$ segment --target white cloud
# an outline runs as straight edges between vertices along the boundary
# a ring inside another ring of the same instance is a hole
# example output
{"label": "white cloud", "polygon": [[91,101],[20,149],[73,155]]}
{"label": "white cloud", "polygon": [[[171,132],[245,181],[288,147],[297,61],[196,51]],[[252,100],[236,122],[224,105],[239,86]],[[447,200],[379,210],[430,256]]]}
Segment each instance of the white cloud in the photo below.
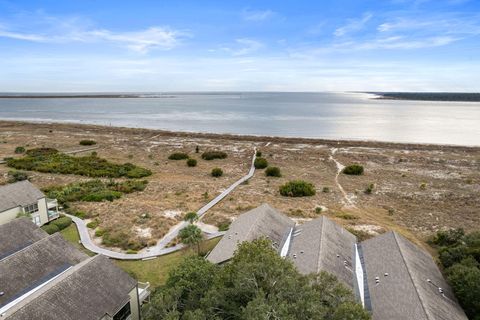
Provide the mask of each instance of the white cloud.
{"label": "white cloud", "polygon": [[263,47],[263,43],[260,42],[256,40],[245,38],[239,38],[241,39],[236,39],[235,41],[237,45],[233,48],[229,47],[224,47],[223,49],[228,52],[232,54],[234,56],[242,56],[251,54],[257,51]]}
{"label": "white cloud", "polygon": [[249,10],[245,9],[247,10],[243,10],[242,15],[243,19],[249,21],[254,21],[258,22],[259,21],[263,21],[271,18],[275,13],[274,11],[270,10],[261,10],[259,11]]}
{"label": "white cloud", "polygon": [[168,50],[177,46],[183,38],[190,36],[188,33],[161,26],[153,26],[145,29],[133,31],[115,31],[104,29],[95,28],[77,18],[73,18],[60,19],[56,17],[42,15],[37,17],[37,23],[42,27],[36,27],[37,32],[25,32],[26,25],[21,28],[9,27],[5,25],[0,25],[0,37],[18,40],[45,43],[66,43],[75,42],[92,43],[103,42],[121,46],[140,53],[146,53],[153,49],[159,49]]}
{"label": "white cloud", "polygon": [[334,33],[335,36],[340,37],[363,29],[366,24],[373,16],[373,14],[369,13],[364,13],[361,19],[349,19],[347,23],[343,26],[336,29]]}

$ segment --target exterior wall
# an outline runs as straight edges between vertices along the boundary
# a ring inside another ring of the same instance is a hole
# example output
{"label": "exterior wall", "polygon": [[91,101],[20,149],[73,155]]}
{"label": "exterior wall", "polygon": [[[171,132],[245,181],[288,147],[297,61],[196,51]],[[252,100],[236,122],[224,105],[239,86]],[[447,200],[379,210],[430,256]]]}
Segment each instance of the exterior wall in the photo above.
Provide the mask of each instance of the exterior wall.
{"label": "exterior wall", "polygon": [[129,294],[130,298],[131,316],[131,320],[140,320],[140,310],[138,294],[138,289],[136,285]]}
{"label": "exterior wall", "polygon": [[5,212],[0,212],[0,225],[3,224],[7,223],[11,221],[16,218],[18,214],[23,212],[21,207],[17,207],[4,211]]}
{"label": "exterior wall", "polygon": [[45,224],[49,222],[47,211],[47,205],[46,198],[41,198],[43,199],[39,199],[37,203],[38,205],[38,209],[40,217],[41,223],[41,225]]}

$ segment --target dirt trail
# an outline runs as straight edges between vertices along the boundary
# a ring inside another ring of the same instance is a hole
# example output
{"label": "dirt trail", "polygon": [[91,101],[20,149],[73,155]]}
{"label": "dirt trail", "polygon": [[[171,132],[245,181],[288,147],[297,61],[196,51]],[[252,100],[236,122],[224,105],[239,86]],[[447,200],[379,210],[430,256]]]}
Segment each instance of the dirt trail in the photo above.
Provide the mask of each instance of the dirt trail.
{"label": "dirt trail", "polygon": [[337,148],[332,148],[330,149],[331,153],[329,159],[335,162],[337,168],[337,172],[334,180],[336,185],[341,192],[343,196],[344,200],[343,198],[342,202],[346,208],[358,209],[353,200],[354,199],[354,195],[348,195],[342,186],[339,182],[339,176],[344,168],[346,167],[333,157],[338,150]]}

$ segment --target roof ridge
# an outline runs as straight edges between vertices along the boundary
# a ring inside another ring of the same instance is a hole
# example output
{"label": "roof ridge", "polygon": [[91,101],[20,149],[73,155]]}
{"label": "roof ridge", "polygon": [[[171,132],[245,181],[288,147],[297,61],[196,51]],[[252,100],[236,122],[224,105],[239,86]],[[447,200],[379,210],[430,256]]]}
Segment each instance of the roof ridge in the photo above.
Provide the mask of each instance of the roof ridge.
{"label": "roof ridge", "polygon": [[0,259],[0,263],[1,262],[22,252],[30,248],[39,243],[44,242],[55,237],[59,238],[64,239],[59,232],[56,232],[56,233],[49,235],[32,243],[25,247],[7,256],[2,259]]}
{"label": "roof ridge", "polygon": [[50,290],[58,285],[63,281],[69,278],[83,268],[93,261],[98,257],[102,255],[94,255],[96,256],[89,257],[83,261],[79,262],[78,264],[74,265],[67,269],[56,278],[42,287],[24,300],[22,301],[23,303],[13,306],[13,312],[9,316],[14,314],[32,302],[39,298]]}
{"label": "roof ridge", "polygon": [[320,218],[321,224],[321,228],[319,246],[320,246],[318,251],[317,262],[317,271],[322,269],[320,268],[322,254],[321,254],[323,246],[324,230],[325,220],[325,216],[323,216]]}
{"label": "roof ridge", "polygon": [[398,248],[403,261],[406,267],[409,278],[412,283],[423,310],[427,319],[432,319],[429,314],[424,304],[424,302],[421,297],[420,293],[411,274],[409,265],[408,265],[403,253],[402,248],[399,243],[397,237],[398,236],[396,232],[392,230],[393,237]]}

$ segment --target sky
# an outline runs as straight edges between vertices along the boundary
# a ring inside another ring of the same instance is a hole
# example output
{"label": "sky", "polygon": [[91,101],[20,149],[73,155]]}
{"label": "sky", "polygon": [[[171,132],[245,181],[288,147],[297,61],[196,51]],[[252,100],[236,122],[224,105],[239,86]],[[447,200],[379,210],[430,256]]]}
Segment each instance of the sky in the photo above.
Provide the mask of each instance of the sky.
{"label": "sky", "polygon": [[0,92],[116,92],[217,91],[457,91],[480,92],[480,0],[408,0],[224,1],[203,0],[161,1],[62,0],[52,1],[0,0]]}

